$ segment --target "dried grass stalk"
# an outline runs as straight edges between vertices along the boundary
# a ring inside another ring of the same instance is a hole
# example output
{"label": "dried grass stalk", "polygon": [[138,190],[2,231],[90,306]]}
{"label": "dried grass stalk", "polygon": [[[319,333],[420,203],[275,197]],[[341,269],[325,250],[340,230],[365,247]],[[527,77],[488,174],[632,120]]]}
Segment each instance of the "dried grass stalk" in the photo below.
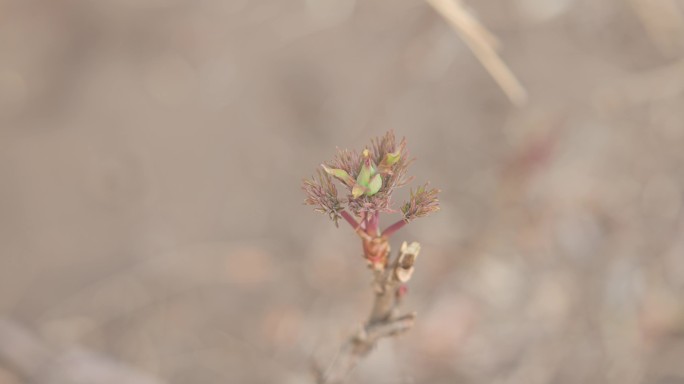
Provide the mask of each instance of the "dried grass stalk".
{"label": "dried grass stalk", "polygon": [[512,103],[517,106],[521,106],[527,103],[527,92],[520,82],[497,53],[499,45],[498,41],[464,6],[460,0],[426,0],[438,13],[448,21],[468,46],[481,63],[494,79]]}

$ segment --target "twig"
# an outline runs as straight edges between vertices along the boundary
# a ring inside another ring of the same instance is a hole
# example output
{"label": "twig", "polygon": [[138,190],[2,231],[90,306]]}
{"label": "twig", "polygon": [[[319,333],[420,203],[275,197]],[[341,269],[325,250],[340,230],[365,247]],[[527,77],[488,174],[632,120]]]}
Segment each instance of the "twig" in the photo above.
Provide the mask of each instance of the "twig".
{"label": "twig", "polygon": [[[410,192],[410,199],[402,205],[403,219],[387,228],[384,233],[380,233],[380,213],[391,211],[391,196],[394,189],[402,186],[411,179],[406,174],[412,160],[408,157],[405,138],[398,143],[393,132],[389,131],[383,136],[371,140],[371,145],[359,152],[339,149],[334,160],[323,164],[318,179],[303,179],[302,188],[307,196],[305,204],[315,206],[314,211],[327,214],[337,225],[337,219],[341,216],[352,226],[361,240],[364,258],[373,273],[374,303],[367,320],[361,330],[347,340],[327,370],[313,368],[318,383],[341,383],[361,358],[370,352],[380,339],[402,333],[411,328],[416,314],[398,315],[399,302],[406,292],[405,284],[410,279],[420,247],[418,243],[408,244],[404,242],[396,259],[391,261],[389,236],[411,220],[429,215],[439,209],[438,188],[427,188],[428,183]],[[347,191],[347,199],[340,199],[333,180],[337,180]],[[346,209],[360,219],[359,223]]]}
{"label": "twig", "polygon": [[345,210],[341,210],[340,214],[349,224],[356,231],[360,228],[360,224]]}
{"label": "twig", "polygon": [[405,219],[401,219],[396,222],[388,227],[382,232],[382,236],[389,237],[400,229],[408,223]]}
{"label": "twig", "polygon": [[519,81],[497,53],[499,43],[488,30],[474,17],[468,11],[459,0],[425,0],[451,24],[481,63],[494,79],[513,104],[517,106],[523,106],[527,101],[527,92]]}
{"label": "twig", "polygon": [[405,285],[410,279],[414,269],[414,264],[420,249],[419,243],[414,242],[409,245],[404,242],[396,259],[382,270],[374,270],[374,278],[373,285],[375,293],[374,303],[367,321],[362,328],[345,342],[328,368],[324,371],[317,370],[317,384],[341,384],[347,376],[360,360],[368,354],[381,339],[398,335],[411,329],[414,323],[416,314],[410,313],[400,316],[398,312],[401,299],[405,292]]}

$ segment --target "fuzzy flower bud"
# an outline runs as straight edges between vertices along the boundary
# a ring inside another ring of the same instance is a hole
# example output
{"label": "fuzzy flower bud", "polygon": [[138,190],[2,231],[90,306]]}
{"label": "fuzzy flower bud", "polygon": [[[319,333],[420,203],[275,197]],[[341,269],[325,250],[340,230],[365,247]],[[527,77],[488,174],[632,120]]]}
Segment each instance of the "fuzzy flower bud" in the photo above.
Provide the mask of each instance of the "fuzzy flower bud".
{"label": "fuzzy flower bud", "polygon": [[376,194],[382,187],[382,178],[374,164],[370,156],[368,149],[363,150],[363,162],[355,183],[352,189],[352,195],[355,199],[361,196],[361,195],[372,196]]}
{"label": "fuzzy flower bud", "polygon": [[[405,138],[398,143],[392,131],[372,140],[370,145],[360,152],[349,150],[338,150],[334,160],[321,164],[322,169],[317,180],[313,179],[304,181],[303,189],[307,194],[306,204],[315,206],[315,210],[327,214],[335,221],[342,217],[356,229],[361,228],[373,237],[378,235],[378,215],[382,212],[393,212],[391,205],[391,198],[395,189],[403,186],[413,179],[407,175],[408,168],[412,161],[407,152]],[[417,217],[421,217],[438,210],[437,189],[427,190],[422,186],[416,192],[411,194],[411,200],[402,206],[403,219],[407,222]],[[335,180],[341,183],[346,193],[339,198],[333,184]],[[392,232],[402,226],[393,227]],[[361,220],[356,224],[354,220]]]}

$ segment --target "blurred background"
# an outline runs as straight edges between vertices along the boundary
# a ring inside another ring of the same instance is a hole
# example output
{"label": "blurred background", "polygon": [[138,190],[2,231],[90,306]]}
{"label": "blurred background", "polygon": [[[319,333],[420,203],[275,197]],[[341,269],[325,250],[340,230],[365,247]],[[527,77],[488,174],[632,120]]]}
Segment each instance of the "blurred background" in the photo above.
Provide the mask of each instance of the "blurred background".
{"label": "blurred background", "polygon": [[[390,129],[407,138],[417,184],[427,181],[442,189],[442,211],[403,228],[394,240],[421,241],[423,248],[404,309],[418,311],[418,323],[407,335],[383,342],[351,375],[349,383],[684,383],[684,149],[684,0],[486,0],[457,2],[408,0],[0,0],[0,383],[311,383],[311,364],[327,365],[342,341],[362,324],[371,303],[370,279],[357,238],[347,226],[336,226],[304,205],[300,183],[339,148],[358,148]],[[409,192],[402,190],[394,201],[399,203]]]}

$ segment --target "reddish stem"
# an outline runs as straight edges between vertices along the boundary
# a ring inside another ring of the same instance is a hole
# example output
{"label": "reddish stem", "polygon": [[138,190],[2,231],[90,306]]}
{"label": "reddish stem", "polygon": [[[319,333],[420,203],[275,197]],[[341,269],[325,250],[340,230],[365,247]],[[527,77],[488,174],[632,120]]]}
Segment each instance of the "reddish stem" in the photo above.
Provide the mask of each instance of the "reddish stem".
{"label": "reddish stem", "polygon": [[382,232],[382,236],[385,237],[389,237],[400,229],[405,225],[409,223],[403,219],[401,219],[388,227]]}
{"label": "reddish stem", "polygon": [[354,217],[345,210],[341,210],[340,214],[352,227],[356,232],[360,227],[359,223],[358,223]]}
{"label": "reddish stem", "polygon": [[375,212],[371,213],[367,213],[366,216],[366,231],[369,235],[374,237],[379,236],[379,212]]}

